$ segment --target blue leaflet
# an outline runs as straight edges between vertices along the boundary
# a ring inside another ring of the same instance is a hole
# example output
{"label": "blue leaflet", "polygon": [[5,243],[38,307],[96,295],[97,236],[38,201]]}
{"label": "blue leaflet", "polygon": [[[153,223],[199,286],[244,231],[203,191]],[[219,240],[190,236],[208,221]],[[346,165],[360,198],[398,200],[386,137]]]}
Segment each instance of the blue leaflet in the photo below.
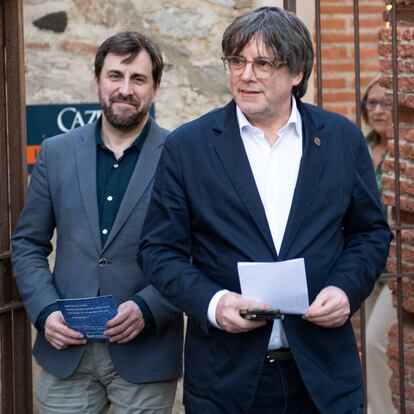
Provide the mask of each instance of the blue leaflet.
{"label": "blue leaflet", "polygon": [[68,326],[73,329],[83,333],[87,339],[108,339],[103,333],[106,328],[106,322],[117,314],[117,311],[114,300],[112,295],[107,295],[105,296],[70,299],[65,299],[57,300],[58,305]]}

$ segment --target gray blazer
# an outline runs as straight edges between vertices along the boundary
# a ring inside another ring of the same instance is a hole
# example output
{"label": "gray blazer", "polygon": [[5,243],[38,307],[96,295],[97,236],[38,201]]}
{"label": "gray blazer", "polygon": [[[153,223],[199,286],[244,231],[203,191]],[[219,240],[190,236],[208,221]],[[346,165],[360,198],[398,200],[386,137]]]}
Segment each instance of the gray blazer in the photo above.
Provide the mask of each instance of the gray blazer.
{"label": "gray blazer", "polygon": [[[154,175],[161,151],[168,132],[153,122],[112,228],[104,247],[101,243],[96,186],[96,158],[95,123],[74,130],[68,133],[44,140],[32,176],[28,196],[12,238],[12,257],[15,279],[30,319],[34,323],[43,309],[60,298],[74,298],[112,294],[119,305],[137,293],[143,298],[154,316],[156,327],[144,332],[126,344],[108,344],[113,363],[118,373],[129,382],[140,383],[167,380],[179,377],[182,372],[182,344],[183,330],[182,315],[163,298],[145,279],[136,261],[136,256],[142,225],[150,197]],[[33,353],[38,363],[48,371],[62,378],[67,378],[74,372],[85,350],[85,346],[70,347],[64,350],[56,350],[45,339],[43,333],[39,332],[34,346]],[[55,228],[57,233],[56,258],[54,269],[50,271],[48,257],[52,250],[51,239]]]}

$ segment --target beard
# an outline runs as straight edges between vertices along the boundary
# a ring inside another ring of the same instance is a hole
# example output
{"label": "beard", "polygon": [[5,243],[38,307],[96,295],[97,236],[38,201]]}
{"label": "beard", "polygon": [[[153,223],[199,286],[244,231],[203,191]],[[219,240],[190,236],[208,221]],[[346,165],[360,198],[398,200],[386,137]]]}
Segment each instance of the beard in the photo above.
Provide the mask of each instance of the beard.
{"label": "beard", "polygon": [[[118,95],[109,97],[109,103],[106,103],[99,90],[99,99],[102,110],[105,117],[109,124],[115,128],[124,131],[130,131],[136,128],[140,125],[147,115],[149,110],[149,105],[141,107],[141,102],[137,100],[130,96],[126,96]],[[113,105],[116,103],[127,103],[135,107],[136,111],[128,116],[128,115],[123,116],[118,114],[114,112]]]}

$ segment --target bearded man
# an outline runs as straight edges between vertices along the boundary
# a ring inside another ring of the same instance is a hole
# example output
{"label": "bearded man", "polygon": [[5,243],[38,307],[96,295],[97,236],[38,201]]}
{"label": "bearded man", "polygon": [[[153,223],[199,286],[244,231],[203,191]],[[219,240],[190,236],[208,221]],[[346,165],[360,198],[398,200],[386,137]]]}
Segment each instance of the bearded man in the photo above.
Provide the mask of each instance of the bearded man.
{"label": "bearded man", "polygon": [[[182,372],[182,316],[144,278],[135,257],[142,226],[150,196],[153,178],[167,131],[158,126],[149,115],[149,109],[159,91],[163,62],[159,48],[148,37],[136,32],[121,32],[106,39],[98,49],[95,60],[95,77],[103,116],[96,122],[43,142],[32,177],[28,197],[12,239],[14,275],[28,314],[38,331],[33,353],[42,370],[37,386],[39,413],[106,413],[111,405],[114,413],[171,413],[178,379]],[[88,341],[81,333],[68,327],[56,303],[57,299],[91,297],[112,294],[118,307],[116,316],[108,321],[104,341]],[[52,272],[47,258],[52,251],[51,239],[55,230],[57,234],[56,263]]]}

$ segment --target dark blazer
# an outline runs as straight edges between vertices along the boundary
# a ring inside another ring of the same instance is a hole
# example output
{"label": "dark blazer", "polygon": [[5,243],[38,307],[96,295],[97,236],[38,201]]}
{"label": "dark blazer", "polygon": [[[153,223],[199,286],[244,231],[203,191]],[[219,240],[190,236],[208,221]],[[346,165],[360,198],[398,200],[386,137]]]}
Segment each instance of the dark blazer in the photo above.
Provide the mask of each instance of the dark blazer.
{"label": "dark blazer", "polygon": [[[188,413],[244,414],[249,412],[260,376],[271,331],[271,325],[246,333],[230,334],[210,326],[207,317],[208,303],[219,289],[241,292],[236,263],[240,261],[269,262],[304,257],[311,303],[321,289],[329,285],[337,286],[347,293],[353,313],[369,294],[386,261],[391,234],[382,212],[371,160],[362,134],[352,123],[343,117],[297,101],[303,122],[303,155],[291,210],[279,255],[275,251],[264,210],[240,135],[233,102],[181,127],[170,135],[165,146],[157,171],[152,197],[142,235],[139,259],[144,272],[154,286],[189,316],[185,352],[185,379],[184,402]],[[330,329],[319,327],[296,316],[287,316],[283,322],[289,344],[309,392],[322,414],[345,413],[363,403],[360,363],[353,330],[350,321],[340,328]]]}
{"label": "dark blazer", "polygon": [[[182,364],[182,316],[145,279],[136,261],[136,254],[142,225],[149,200],[155,171],[167,132],[153,122],[132,175],[112,229],[104,246],[101,245],[96,184],[96,158],[95,123],[74,130],[66,134],[48,139],[43,142],[31,180],[28,196],[12,239],[12,255],[14,275],[28,314],[34,324],[43,309],[60,298],[73,298],[112,294],[118,304],[130,299],[135,294],[139,294],[145,301],[154,317],[156,327],[144,332],[127,344],[108,344],[114,366],[119,374],[129,381],[136,383],[173,379],[181,376]],[[64,350],[55,350],[45,339],[43,333],[39,331],[33,351],[37,362],[48,371],[62,378],[68,377],[74,372],[85,350],[85,346],[70,347]],[[55,229],[57,234],[56,247],[56,259],[53,272],[49,271],[48,256],[52,250],[50,241]]]}

